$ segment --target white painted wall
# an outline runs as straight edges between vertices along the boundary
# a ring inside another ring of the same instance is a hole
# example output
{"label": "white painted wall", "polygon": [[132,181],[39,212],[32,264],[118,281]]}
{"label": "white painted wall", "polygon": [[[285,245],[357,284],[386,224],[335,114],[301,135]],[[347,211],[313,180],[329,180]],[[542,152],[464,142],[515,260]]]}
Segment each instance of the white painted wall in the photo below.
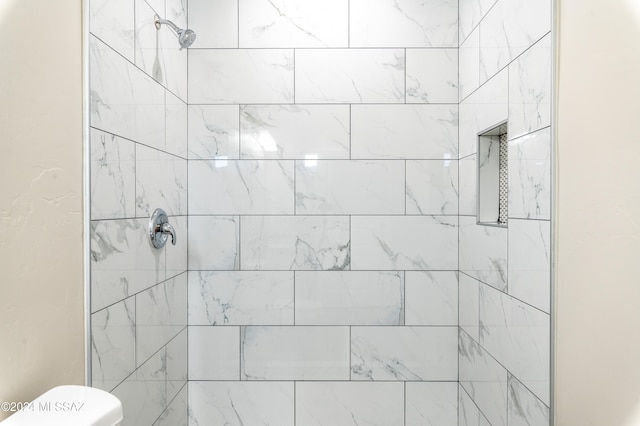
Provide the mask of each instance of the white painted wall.
{"label": "white painted wall", "polygon": [[[82,133],[81,0],[1,0],[0,5],[0,349],[0,401],[29,401],[51,387],[61,384],[82,384],[84,380],[84,351],[82,241]],[[0,411],[0,421],[10,413]]]}
{"label": "white painted wall", "polygon": [[556,426],[584,425],[627,426],[640,425],[640,279],[636,270],[640,261],[640,2],[636,0],[559,0],[558,121],[557,149],[556,252],[557,269],[556,280]]}

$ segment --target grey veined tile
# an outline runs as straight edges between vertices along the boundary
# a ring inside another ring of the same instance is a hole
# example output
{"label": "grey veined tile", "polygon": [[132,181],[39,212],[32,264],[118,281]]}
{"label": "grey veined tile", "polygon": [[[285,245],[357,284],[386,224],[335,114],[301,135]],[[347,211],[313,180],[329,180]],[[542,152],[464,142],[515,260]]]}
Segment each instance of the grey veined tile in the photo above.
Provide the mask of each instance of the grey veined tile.
{"label": "grey veined tile", "polygon": [[455,159],[458,155],[458,105],[419,105],[352,105],[352,159]]}
{"label": "grey veined tile", "polygon": [[458,160],[407,160],[406,165],[406,214],[458,215]]}
{"label": "grey veined tile", "polygon": [[509,374],[509,393],[508,422],[509,426],[549,426],[550,415],[548,406],[543,403],[513,376]]}
{"label": "grey veined tile", "polygon": [[189,216],[188,221],[188,264],[190,270],[234,270],[239,268],[239,217],[235,216]]}
{"label": "grey veined tile", "polygon": [[495,7],[490,10],[479,26],[482,36],[480,48],[480,69],[481,83],[486,81],[551,30],[551,22],[552,6],[550,0],[505,0],[497,2]]}
{"label": "grey veined tile", "polygon": [[311,105],[297,104],[295,105],[243,105],[240,110],[241,145],[240,149],[242,158],[259,159],[263,158],[302,159],[307,160],[309,164],[314,164],[314,160],[339,158],[348,159],[350,154],[350,105]]}
{"label": "grey veined tile", "polygon": [[450,381],[457,380],[457,327],[351,327],[351,371],[353,380],[377,381],[382,380],[417,381]]}
{"label": "grey veined tile", "polygon": [[396,382],[392,383],[334,382],[298,382],[296,386],[296,425],[356,425],[360,424],[386,426],[404,426],[404,387],[402,383]]}
{"label": "grey veined tile", "polygon": [[187,326],[187,275],[185,273],[136,295],[136,359],[138,366],[172,339]]}
{"label": "grey veined tile", "polygon": [[391,271],[387,272],[367,271],[297,271],[295,275],[295,325],[404,325],[404,281],[402,272]]}
{"label": "grey veined tile", "polygon": [[281,47],[348,47],[348,16],[349,12],[348,3],[342,0],[326,0],[322,2],[291,0],[244,0],[239,3],[239,44],[241,48],[252,47],[274,48]]}
{"label": "grey veined tile", "polygon": [[408,103],[457,103],[459,86],[458,69],[458,49],[407,49],[406,65],[407,69],[407,80],[406,95]]}
{"label": "grey veined tile", "polygon": [[507,288],[507,270],[508,232],[506,228],[478,225],[475,217],[460,216],[460,270],[465,273],[504,292]]}
{"label": "grey veined tile", "polygon": [[210,424],[235,426],[265,424],[284,426],[294,426],[294,382],[263,382],[189,381],[189,410],[190,424]]}
{"label": "grey veined tile", "polygon": [[475,403],[494,426],[507,425],[507,370],[503,367],[473,339],[463,331],[460,331],[458,348],[459,354],[459,380],[461,385],[473,399]]}
{"label": "grey veined tile", "polygon": [[549,404],[550,397],[550,315],[543,312],[492,288],[485,285],[480,288],[480,344],[499,362],[510,372],[514,375],[544,403]]}
{"label": "grey veined tile", "polygon": [[91,151],[91,219],[113,219],[130,218],[135,216],[135,143],[92,128],[90,133]]}
{"label": "grey veined tile", "polygon": [[512,139],[551,125],[551,92],[552,70],[551,63],[552,59],[551,35],[548,34],[517,59],[509,65],[509,82],[510,86],[509,97],[509,138]]}
{"label": "grey veined tile", "polygon": [[406,382],[406,426],[458,426],[458,382]]}
{"label": "grey veined tile", "polygon": [[135,303],[133,298],[129,298],[91,315],[91,340],[92,356],[91,360],[92,374],[92,386],[108,391],[112,389],[131,373],[135,370]]}
{"label": "grey veined tile", "polygon": [[295,103],[403,103],[405,95],[405,55],[403,49],[297,49],[295,57]]}
{"label": "grey veined tile", "polygon": [[383,160],[320,160],[311,162],[307,160],[296,162],[296,214],[403,214],[405,210],[405,161]]}
{"label": "grey veined tile", "polygon": [[294,273],[289,271],[190,271],[189,276],[189,325],[294,325]]}
{"label": "grey veined tile", "polygon": [[165,280],[166,251],[162,250],[154,250],[150,247],[148,232],[148,219],[131,219],[125,220],[92,221],[91,226],[91,310],[94,312]]}
{"label": "grey veined tile", "polygon": [[367,0],[350,0],[350,40],[351,46],[360,47],[394,47],[398,46],[415,47],[458,47],[458,6],[457,1],[443,0],[420,1],[404,0],[382,0],[374,2]]}
{"label": "grey veined tile", "polygon": [[189,104],[267,103],[293,103],[294,87],[294,58],[293,49],[196,49],[189,52],[188,76],[189,88]]}
{"label": "grey veined tile", "polygon": [[162,86],[95,37],[90,35],[89,42],[89,63],[91,78],[90,85],[91,125],[104,131],[141,143],[160,149],[164,149],[165,143],[165,90]]}
{"label": "grey veined tile", "polygon": [[350,268],[349,218],[345,216],[241,216],[241,263],[243,269],[254,270],[343,270]]}
{"label": "grey veined tile", "polygon": [[243,214],[294,214],[294,162],[289,160],[202,160],[204,161],[189,161],[189,213],[196,214],[236,215]]}
{"label": "grey veined tile", "polygon": [[241,380],[349,380],[349,327],[303,326],[288,327],[278,326],[248,326],[242,328],[241,341],[241,357],[242,361],[241,374]]}
{"label": "grey veined tile", "polygon": [[162,208],[170,216],[187,214],[187,160],[137,144],[136,151],[136,213],[138,217],[149,217],[156,208]]}
{"label": "grey veined tile", "polygon": [[353,216],[351,220],[351,230],[352,270],[457,270],[458,266],[457,258],[458,242],[458,217],[452,216]]}

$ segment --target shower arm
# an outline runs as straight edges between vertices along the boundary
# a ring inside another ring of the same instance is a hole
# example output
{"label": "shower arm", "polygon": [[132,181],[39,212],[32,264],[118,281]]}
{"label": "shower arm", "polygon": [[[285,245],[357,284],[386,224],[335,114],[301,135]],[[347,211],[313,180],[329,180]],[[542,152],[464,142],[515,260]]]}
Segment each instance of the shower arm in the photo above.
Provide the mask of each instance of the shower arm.
{"label": "shower arm", "polygon": [[156,28],[156,29],[160,30],[160,25],[163,24],[168,25],[175,33],[177,35],[180,33],[181,29],[176,25],[172,22],[168,20],[159,18],[156,14],[155,24]]}

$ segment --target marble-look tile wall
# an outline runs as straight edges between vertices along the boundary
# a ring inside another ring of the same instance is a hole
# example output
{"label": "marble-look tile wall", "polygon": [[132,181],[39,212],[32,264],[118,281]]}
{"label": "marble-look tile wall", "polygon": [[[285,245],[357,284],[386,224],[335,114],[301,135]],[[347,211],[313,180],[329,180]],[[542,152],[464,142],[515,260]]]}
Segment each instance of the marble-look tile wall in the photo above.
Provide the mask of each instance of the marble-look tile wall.
{"label": "marble-look tile wall", "polygon": [[458,409],[458,157],[458,0],[217,0],[189,0],[189,24],[199,35],[188,55],[188,173],[189,251],[188,296],[189,424],[347,425],[352,424],[456,426]]}
{"label": "marble-look tile wall", "polygon": [[[459,260],[460,264],[459,309],[460,328],[459,343],[459,426],[550,425],[550,293],[551,113],[551,16],[552,0],[460,0],[459,50],[460,54],[459,203]],[[480,226],[476,224],[477,183],[477,135],[508,120],[509,183],[508,228]]]}
{"label": "marble-look tile wall", "polygon": [[[93,385],[113,392],[125,403],[126,425],[264,424],[492,425],[549,425],[551,92],[551,0],[188,0],[147,0],[90,0],[91,311]],[[509,228],[482,227],[476,224],[477,133],[509,120]],[[178,233],[178,245],[152,250],[147,239],[147,217],[156,206],[166,210]],[[198,32],[196,44],[182,52],[167,28],[157,32],[152,22],[155,13]]]}
{"label": "marble-look tile wall", "polygon": [[[185,26],[187,17],[186,0],[90,0],[89,5],[90,120],[91,238],[91,345],[92,385],[111,392],[123,401],[126,425],[187,425],[187,234],[187,151],[187,52],[180,50],[175,38],[166,27],[158,32],[154,25],[154,13]],[[169,244],[162,250],[152,249],[148,237],[148,218],[155,208],[164,208],[177,232],[177,246]]]}

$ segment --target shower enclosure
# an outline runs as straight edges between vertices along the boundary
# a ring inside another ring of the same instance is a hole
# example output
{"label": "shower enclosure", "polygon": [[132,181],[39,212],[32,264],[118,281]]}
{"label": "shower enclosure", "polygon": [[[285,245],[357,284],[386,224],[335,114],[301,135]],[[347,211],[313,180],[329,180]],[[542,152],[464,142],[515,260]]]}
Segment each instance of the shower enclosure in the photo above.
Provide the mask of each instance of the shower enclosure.
{"label": "shower enclosure", "polygon": [[[128,425],[152,425],[494,425],[550,425],[550,342],[552,0],[85,0],[88,12],[89,135],[91,193],[90,302],[91,382],[121,398]],[[166,212],[177,242],[156,250],[149,241],[149,218],[157,207]],[[179,43],[169,27],[156,28],[157,15],[198,36]],[[501,213],[486,219],[487,204]]]}

